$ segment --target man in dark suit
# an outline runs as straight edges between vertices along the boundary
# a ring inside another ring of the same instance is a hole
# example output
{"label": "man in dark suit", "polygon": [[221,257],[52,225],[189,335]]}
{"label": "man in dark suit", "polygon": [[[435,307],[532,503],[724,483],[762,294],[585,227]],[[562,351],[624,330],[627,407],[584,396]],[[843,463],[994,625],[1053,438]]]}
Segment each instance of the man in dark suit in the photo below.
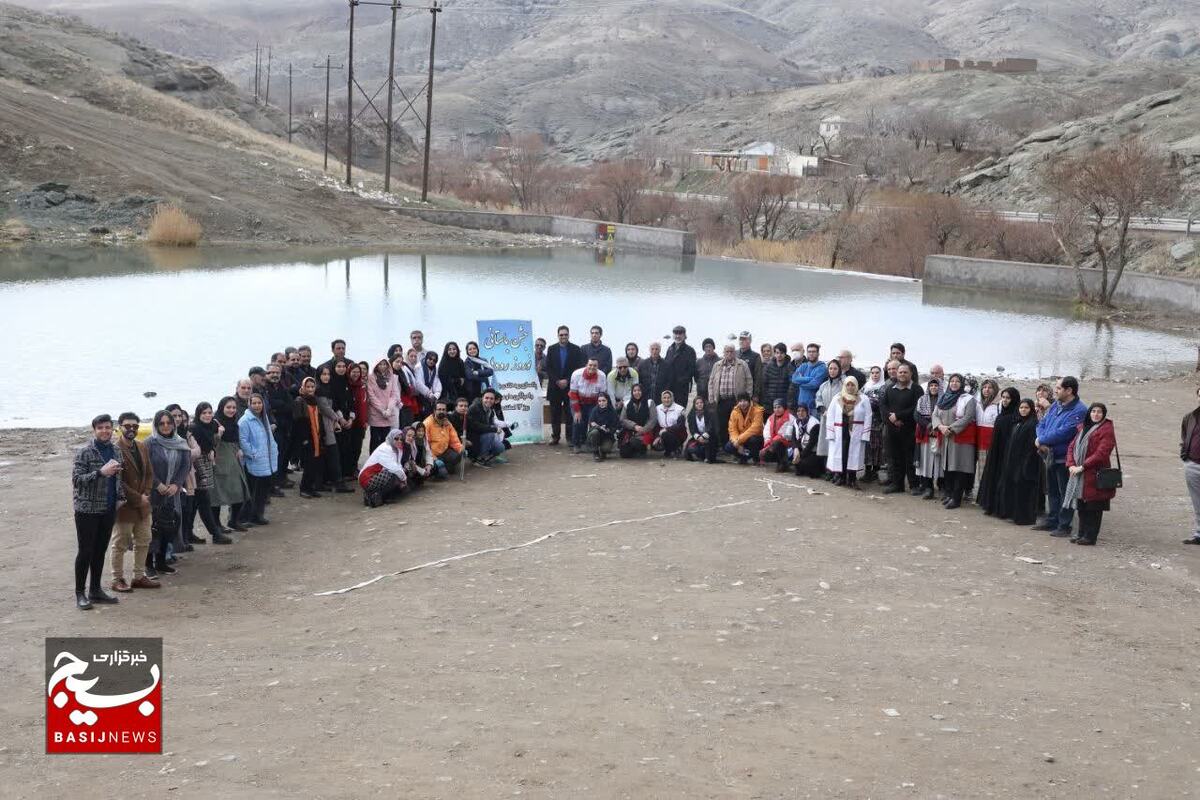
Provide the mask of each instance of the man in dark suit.
{"label": "man in dark suit", "polygon": [[570,342],[570,332],[568,327],[564,325],[557,329],[558,342],[547,348],[545,359],[545,370],[547,377],[547,399],[550,405],[551,445],[559,445],[563,421],[572,419],[569,397],[569,387],[570,379],[574,371],[586,366],[586,360],[579,346]]}
{"label": "man in dark suit", "polygon": [[666,384],[670,387],[676,402],[686,407],[697,366],[697,355],[694,349],[686,343],[686,329],[678,324],[672,331],[674,341],[669,347],[664,358],[667,375]]}

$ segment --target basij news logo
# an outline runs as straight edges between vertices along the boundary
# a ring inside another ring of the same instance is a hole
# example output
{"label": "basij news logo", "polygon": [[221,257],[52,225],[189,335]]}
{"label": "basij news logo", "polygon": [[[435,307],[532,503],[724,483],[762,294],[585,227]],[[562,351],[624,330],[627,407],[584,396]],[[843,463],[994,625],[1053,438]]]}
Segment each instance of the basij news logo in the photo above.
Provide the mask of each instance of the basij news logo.
{"label": "basij news logo", "polygon": [[161,638],[109,638],[72,637],[45,639],[46,717],[46,753],[162,753],[162,663],[163,647]]}

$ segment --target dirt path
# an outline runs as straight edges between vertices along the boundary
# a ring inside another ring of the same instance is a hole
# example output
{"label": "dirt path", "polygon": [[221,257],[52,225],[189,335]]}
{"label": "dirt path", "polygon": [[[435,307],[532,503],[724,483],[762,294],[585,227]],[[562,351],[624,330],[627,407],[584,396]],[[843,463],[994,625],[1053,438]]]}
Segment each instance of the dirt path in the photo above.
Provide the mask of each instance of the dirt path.
{"label": "dirt path", "polygon": [[[200,547],[160,592],[137,591],[116,607],[82,614],[71,606],[68,459],[73,432],[5,432],[0,445],[0,632],[0,717],[10,722],[0,756],[8,797],[80,796],[119,787],[122,796],[267,797],[1001,797],[1194,797],[1200,777],[1196,732],[1200,549],[1179,545],[1191,522],[1177,454],[1178,419],[1191,405],[1195,383],[1180,380],[1161,385],[1087,384],[1083,398],[1107,401],[1120,435],[1127,485],[1106,517],[1099,548],[1081,548],[965,510],[952,513],[908,496],[882,498],[808,483],[828,495],[763,483],[764,469],[658,462],[598,464],[545,446],[517,449],[510,465],[429,489],[399,506],[366,512],[356,498],[275,502],[271,524],[227,548]],[[42,753],[42,637],[85,633],[163,635],[166,648],[166,754],[160,757],[47,757]],[[738,502],[723,508],[565,534],[524,549],[473,558],[385,580],[339,597],[313,594],[440,557],[524,541],[552,531]]]}

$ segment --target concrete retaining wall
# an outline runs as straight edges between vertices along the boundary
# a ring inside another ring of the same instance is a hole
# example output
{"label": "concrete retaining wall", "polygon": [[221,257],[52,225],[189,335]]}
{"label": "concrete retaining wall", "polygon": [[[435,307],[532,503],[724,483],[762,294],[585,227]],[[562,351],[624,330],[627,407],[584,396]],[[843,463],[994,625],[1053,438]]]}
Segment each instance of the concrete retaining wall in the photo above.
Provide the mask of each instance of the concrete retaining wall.
{"label": "concrete retaining wall", "polygon": [[[924,280],[927,285],[983,289],[1010,293],[1074,299],[1078,294],[1077,278],[1073,267],[935,255],[926,258]],[[1164,313],[1200,314],[1200,282],[1189,280],[1125,271],[1113,300],[1119,305],[1137,306]],[[1100,270],[1084,269],[1084,282],[1090,291],[1097,291],[1100,283]]]}
{"label": "concrete retaining wall", "polygon": [[561,216],[405,207],[379,206],[379,208],[419,218],[432,223],[464,228],[537,234],[589,241],[603,241],[599,226],[608,225],[612,226],[611,242],[615,247],[645,250],[683,255],[694,255],[696,251],[695,233],[652,227],[619,224]]}

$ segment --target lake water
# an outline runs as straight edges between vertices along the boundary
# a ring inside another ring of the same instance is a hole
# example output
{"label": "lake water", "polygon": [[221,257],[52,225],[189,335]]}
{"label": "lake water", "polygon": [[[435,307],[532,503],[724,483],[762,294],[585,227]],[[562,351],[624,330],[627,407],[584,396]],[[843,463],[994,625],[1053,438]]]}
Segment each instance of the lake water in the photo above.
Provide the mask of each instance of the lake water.
{"label": "lake water", "polygon": [[188,407],[232,393],[236,379],[286,345],[311,344],[317,361],[325,360],[332,338],[347,338],[350,356],[373,363],[395,342],[407,344],[410,329],[423,329],[427,344],[473,339],[477,318],[531,318],[535,333],[553,342],[557,324],[570,324],[575,342],[585,341],[590,324],[600,323],[615,353],[634,340],[645,355],[650,341],[662,341],[674,324],[684,324],[696,349],[707,335],[722,345],[733,332],[750,329],[756,342],[819,341],[827,358],[848,346],[861,368],[880,363],[893,339],[907,343],[909,357],[923,370],[936,361],[953,370],[1028,378],[1072,373],[1082,376],[1159,375],[1192,367],[1196,350],[1191,337],[1072,319],[1068,306],[984,294],[922,288],[918,283],[851,274],[699,258],[686,259],[620,254],[610,258],[582,249],[514,250],[495,253],[388,255],[309,250],[267,252],[224,249],[168,251],[116,248],[0,252],[0,351],[9,367],[0,398],[0,428],[83,424],[97,413],[133,410],[144,415],[173,401]]}

